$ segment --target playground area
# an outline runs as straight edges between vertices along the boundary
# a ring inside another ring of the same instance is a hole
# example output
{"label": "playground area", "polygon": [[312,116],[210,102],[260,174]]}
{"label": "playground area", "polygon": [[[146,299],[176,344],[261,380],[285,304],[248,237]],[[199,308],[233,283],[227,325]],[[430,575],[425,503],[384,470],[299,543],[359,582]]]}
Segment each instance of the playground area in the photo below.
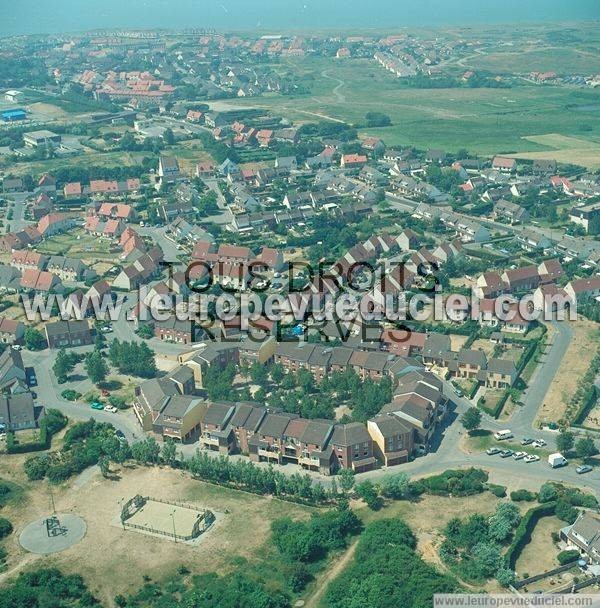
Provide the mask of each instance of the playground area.
{"label": "playground area", "polygon": [[131,529],[144,533],[168,538],[175,541],[190,542],[196,539],[211,526],[215,519],[215,515],[211,511],[195,507],[182,503],[169,501],[136,495],[123,506],[121,513],[121,523],[125,529]]}
{"label": "playground area", "polygon": [[49,555],[63,551],[73,546],[82,540],[86,533],[87,527],[83,519],[73,514],[54,514],[31,523],[23,529],[18,540],[24,549],[32,553],[40,555]]}

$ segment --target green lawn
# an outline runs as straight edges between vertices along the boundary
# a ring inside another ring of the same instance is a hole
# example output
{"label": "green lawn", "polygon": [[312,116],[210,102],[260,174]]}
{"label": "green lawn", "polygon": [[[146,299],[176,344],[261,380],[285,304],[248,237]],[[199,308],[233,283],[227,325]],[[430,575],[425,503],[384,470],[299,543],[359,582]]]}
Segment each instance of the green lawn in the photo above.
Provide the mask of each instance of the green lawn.
{"label": "green lawn", "polygon": [[[442,89],[411,89],[402,87],[398,80],[370,59],[355,59],[338,62],[327,58],[310,57],[288,61],[289,66],[311,90],[310,95],[284,97],[275,95],[245,100],[235,99],[232,104],[264,107],[300,122],[323,120],[318,115],[364,125],[366,111],[375,110],[388,114],[394,123],[390,127],[359,130],[383,137],[388,145],[414,145],[421,148],[440,147],[450,151],[465,147],[472,152],[490,155],[501,152],[532,152],[548,150],[548,146],[522,139],[527,136],[557,133],[593,140],[600,135],[600,127],[597,95],[594,91],[551,86],[519,85],[509,89],[478,89],[464,88]],[[583,123],[592,131],[581,132]]]}

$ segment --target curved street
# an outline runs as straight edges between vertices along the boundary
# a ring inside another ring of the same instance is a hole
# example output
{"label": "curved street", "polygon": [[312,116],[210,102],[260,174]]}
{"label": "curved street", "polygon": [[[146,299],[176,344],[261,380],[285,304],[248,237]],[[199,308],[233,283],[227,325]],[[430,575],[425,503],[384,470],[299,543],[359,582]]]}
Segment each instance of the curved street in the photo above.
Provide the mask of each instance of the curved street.
{"label": "curved street", "polygon": [[[454,468],[474,466],[489,470],[491,482],[535,490],[548,479],[600,491],[600,471],[596,469],[586,475],[578,475],[573,466],[552,470],[544,460],[529,464],[509,458],[505,459],[483,453],[466,453],[461,445],[465,432],[457,418],[473,404],[464,398],[458,398],[450,382],[445,382],[444,393],[452,403],[445,427],[439,431],[432,451],[406,464],[390,468],[383,468],[356,475],[357,481],[374,480],[401,472],[417,477]],[[542,358],[523,396],[523,405],[508,421],[500,422],[484,414],[481,427],[493,431],[511,427],[517,441],[526,436],[545,438],[551,451],[556,448],[555,433],[534,428],[535,419],[551,382],[558,370],[572,337],[572,330],[567,323],[554,323],[554,338]],[[51,368],[54,360],[54,354],[49,350],[38,352],[23,351],[24,364],[35,367],[41,402],[47,407],[58,409],[74,420],[94,419],[110,423],[122,432],[130,442],[140,441],[145,436],[131,410],[115,414],[91,410],[87,404],[78,404],[67,401],[59,395],[65,387],[57,383]],[[159,357],[173,359],[188,347],[153,339],[148,342]],[[135,333],[132,324],[123,313],[120,319],[113,323],[114,336],[122,340],[142,341]],[[179,445],[180,456],[187,459],[196,452],[197,444]],[[81,379],[78,384],[70,383],[69,387],[84,392],[93,387],[88,379]],[[333,478],[310,472],[311,477],[328,486]],[[300,470],[292,465],[282,465],[281,470],[291,474]],[[124,307],[128,311],[136,305],[136,298],[130,296]],[[91,347],[76,349],[83,352]],[[245,456],[229,456],[235,459]]]}

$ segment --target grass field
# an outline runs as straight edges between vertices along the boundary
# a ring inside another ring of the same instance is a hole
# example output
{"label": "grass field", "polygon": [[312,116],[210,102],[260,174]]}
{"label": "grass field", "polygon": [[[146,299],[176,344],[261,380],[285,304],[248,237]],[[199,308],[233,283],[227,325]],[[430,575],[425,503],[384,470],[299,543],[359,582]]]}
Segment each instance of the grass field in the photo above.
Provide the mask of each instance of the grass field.
{"label": "grass field", "polygon": [[[373,109],[391,116],[393,126],[359,130],[383,137],[387,145],[414,145],[421,148],[440,147],[450,151],[465,147],[471,152],[486,155],[501,153],[544,152],[549,146],[523,138],[556,133],[592,141],[600,137],[600,114],[596,92],[555,86],[536,86],[528,83],[508,89],[468,88],[438,89],[404,89],[395,78],[370,59],[354,59],[337,62],[324,58],[310,58],[288,60],[289,67],[311,88],[311,94],[297,97],[267,96],[245,100],[232,100],[231,105],[238,107],[242,105],[268,108],[299,122],[315,121],[327,118],[347,121],[354,124],[365,124],[365,113]],[[227,107],[229,101],[219,101],[220,107]],[[586,124],[585,135],[580,129]]]}
{"label": "grass field", "polygon": [[551,536],[552,532],[557,532],[566,524],[554,516],[540,518],[533,531],[531,541],[524,548],[516,564],[516,570],[521,576],[525,573],[532,575],[553,569],[559,565],[557,559],[558,551],[554,545]]}
{"label": "grass field", "polygon": [[562,163],[571,163],[580,165],[592,169],[596,169],[600,168],[600,143],[580,137],[570,137],[554,133],[536,136],[528,136],[524,138],[525,140],[548,147],[547,151],[526,152],[510,155],[520,159],[536,160],[543,159],[553,159]]}

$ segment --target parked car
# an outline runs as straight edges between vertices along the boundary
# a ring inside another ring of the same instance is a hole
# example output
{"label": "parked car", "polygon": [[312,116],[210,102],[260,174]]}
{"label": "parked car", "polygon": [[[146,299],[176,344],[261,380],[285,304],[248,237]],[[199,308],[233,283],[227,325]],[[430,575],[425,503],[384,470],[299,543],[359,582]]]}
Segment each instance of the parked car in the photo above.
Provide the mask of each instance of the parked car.
{"label": "parked car", "polygon": [[114,406],[108,405],[104,407],[104,411],[111,413],[116,413],[118,410]]}
{"label": "parked car", "polygon": [[37,379],[35,376],[31,376],[29,379],[29,385],[32,386],[37,386]]}
{"label": "parked car", "polygon": [[587,473],[592,471],[593,469],[594,468],[589,465],[581,465],[576,468],[576,473],[581,474]]}
{"label": "parked car", "polygon": [[504,450],[500,452],[500,457],[503,458],[507,458],[511,457],[514,453],[512,450],[508,449],[509,450]]}
{"label": "parked car", "polygon": [[513,457],[515,460],[519,460],[522,459],[527,456],[527,452],[520,451],[513,453]]}
{"label": "parked car", "polygon": [[547,442],[543,439],[537,439],[533,441],[533,445],[536,447],[540,448],[546,446],[547,444]]}
{"label": "parked car", "polygon": [[456,394],[459,398],[462,398],[464,395],[463,391],[460,388],[454,387],[454,390]]}
{"label": "parked car", "polygon": [[529,445],[533,443],[533,439],[529,438],[525,438],[521,441],[521,445],[525,445],[523,446]]}
{"label": "parked car", "polygon": [[109,391],[105,389],[102,389],[101,392],[102,396],[106,397],[109,396]]}
{"label": "parked car", "polygon": [[540,461],[540,457],[537,455],[533,454],[529,454],[524,458],[524,462],[528,463]]}
{"label": "parked car", "polygon": [[90,406],[92,410],[104,410],[104,405],[98,402],[92,402]]}
{"label": "parked car", "polygon": [[120,430],[116,430],[115,433],[115,435],[118,439],[123,440],[125,439],[125,434]]}
{"label": "parked car", "polygon": [[486,454],[490,455],[495,455],[499,453],[500,453],[501,450],[499,448],[491,447],[486,450]]}
{"label": "parked car", "polygon": [[514,437],[513,432],[509,429],[505,429],[494,433],[494,438],[498,441],[500,441],[510,439]]}
{"label": "parked car", "polygon": [[12,347],[13,350],[19,351],[23,350],[23,346],[18,344],[13,344]]}

